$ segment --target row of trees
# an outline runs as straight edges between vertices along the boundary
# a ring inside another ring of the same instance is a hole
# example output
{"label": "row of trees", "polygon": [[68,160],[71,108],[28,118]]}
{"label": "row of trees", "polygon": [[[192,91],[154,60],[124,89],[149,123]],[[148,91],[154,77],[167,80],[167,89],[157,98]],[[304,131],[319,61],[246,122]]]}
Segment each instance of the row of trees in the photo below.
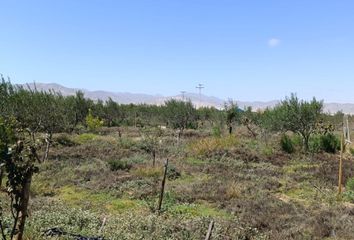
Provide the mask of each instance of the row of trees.
{"label": "row of trees", "polygon": [[179,129],[180,134],[184,129],[191,128],[195,129],[203,127],[217,126],[221,128],[226,126],[230,135],[236,125],[244,125],[253,137],[265,132],[282,132],[291,131],[298,134],[303,138],[304,148],[308,149],[310,136],[318,129],[319,122],[330,122],[334,125],[341,122],[340,114],[333,116],[323,113],[323,102],[315,100],[309,101],[300,100],[294,94],[279,103],[276,107],[267,109],[261,112],[253,112],[251,108],[241,109],[232,100],[226,103],[223,110],[208,107],[196,109],[190,101],[169,100],[162,106],[139,104],[119,104],[111,99],[104,101],[95,101],[85,98],[83,93],[79,91],[73,96],[63,96],[59,93],[38,91],[15,86],[3,79],[0,85],[0,116],[4,118],[11,116],[17,120],[23,129],[28,129],[32,132],[47,132],[50,136],[57,132],[71,132],[81,126],[87,127],[87,116],[106,126],[155,126],[164,125],[171,128]]}
{"label": "row of trees", "polygon": [[295,94],[291,94],[291,96],[286,98],[273,108],[268,108],[261,112],[253,112],[251,108],[249,108],[242,110],[237,107],[237,104],[231,101],[225,104],[226,123],[230,134],[232,134],[233,126],[239,124],[244,125],[252,136],[256,138],[259,133],[266,136],[270,133],[284,133],[291,132],[300,136],[303,142],[303,149],[307,152],[309,149],[310,138],[315,134],[320,135],[325,135],[332,134],[335,129],[340,129],[343,119],[343,113],[339,112],[334,115],[327,114],[323,112],[323,101],[319,101],[314,98],[310,101],[300,100]]}
{"label": "row of trees", "polygon": [[119,104],[111,99],[104,101],[101,100],[95,101],[85,98],[83,93],[79,91],[73,96],[63,96],[59,93],[52,91],[49,92],[39,91],[16,86],[2,79],[0,86],[0,116],[4,117],[11,116],[15,117],[23,125],[22,127],[40,131],[53,133],[58,132],[69,132],[74,130],[79,126],[86,126],[86,118],[90,112],[95,117],[103,121],[104,126],[150,126],[167,125],[172,128],[177,128],[182,130],[188,128],[198,128],[198,122],[208,123],[213,123],[217,119],[222,120],[222,112],[214,108],[206,108],[196,109],[191,102],[172,100],[167,101],[165,105],[160,106],[143,104]]}

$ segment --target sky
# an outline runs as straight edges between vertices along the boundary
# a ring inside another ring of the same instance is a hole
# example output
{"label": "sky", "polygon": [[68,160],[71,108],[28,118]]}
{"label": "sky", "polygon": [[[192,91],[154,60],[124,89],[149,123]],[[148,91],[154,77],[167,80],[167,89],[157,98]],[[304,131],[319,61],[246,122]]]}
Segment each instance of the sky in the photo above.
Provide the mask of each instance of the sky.
{"label": "sky", "polygon": [[300,98],[309,99],[314,96],[327,102],[354,102],[354,0],[298,0],[294,1],[274,0],[124,0],[81,0],[39,1],[0,0],[0,73],[11,78],[11,83],[41,82],[61,84],[65,86],[94,90],[171,95],[179,95],[180,91],[197,92],[196,84],[204,84],[203,94],[225,99],[229,98],[245,101],[265,101],[283,98],[295,92]]}

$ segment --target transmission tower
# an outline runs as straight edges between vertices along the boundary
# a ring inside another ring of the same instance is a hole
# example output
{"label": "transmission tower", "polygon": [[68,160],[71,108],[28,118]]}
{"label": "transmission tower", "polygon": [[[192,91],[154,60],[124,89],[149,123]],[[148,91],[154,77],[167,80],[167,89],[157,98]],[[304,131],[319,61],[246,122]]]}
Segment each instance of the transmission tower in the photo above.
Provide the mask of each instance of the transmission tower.
{"label": "transmission tower", "polygon": [[202,85],[204,84],[198,84],[198,86],[196,87],[199,91],[199,107],[201,107],[201,98],[202,94],[201,96],[202,89],[206,88]]}
{"label": "transmission tower", "polygon": [[182,100],[185,101],[185,97],[186,91],[181,91],[182,96]]}

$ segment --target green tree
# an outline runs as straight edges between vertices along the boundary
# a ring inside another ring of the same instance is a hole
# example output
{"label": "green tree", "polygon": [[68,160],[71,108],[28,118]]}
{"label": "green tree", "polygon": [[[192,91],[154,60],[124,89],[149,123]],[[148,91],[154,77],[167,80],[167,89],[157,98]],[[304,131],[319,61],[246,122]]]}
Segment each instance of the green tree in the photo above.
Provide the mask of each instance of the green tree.
{"label": "green tree", "polygon": [[230,136],[231,135],[233,131],[233,127],[234,123],[240,120],[241,112],[239,108],[238,107],[237,103],[231,100],[230,100],[226,103],[225,103],[224,107],[226,115],[226,122],[229,132]]}
{"label": "green tree", "polygon": [[297,133],[301,136],[303,140],[303,145],[306,152],[309,148],[309,141],[312,134],[315,133],[317,124],[320,120],[323,109],[323,101],[318,101],[314,98],[310,102],[302,100],[299,100],[295,94],[291,94],[291,96],[282,101],[279,105],[274,108],[273,123],[279,130],[286,131],[291,131]]}
{"label": "green tree", "polygon": [[95,131],[99,128],[103,126],[103,121],[101,120],[97,117],[93,116],[91,109],[89,109],[89,112],[87,116],[85,121],[87,126],[90,131]]}
{"label": "green tree", "polygon": [[86,100],[82,91],[78,91],[75,96],[74,99],[72,108],[75,113],[75,118],[74,127],[76,127],[79,123],[84,124],[85,122],[86,117],[88,114],[89,110],[91,106],[90,101]]}
{"label": "green tree", "polygon": [[[10,199],[8,202],[10,206],[13,223],[10,225],[4,225],[2,211],[0,216],[0,232],[3,240],[6,240],[8,236],[11,240],[21,240],[24,232],[26,219],[28,215],[28,207],[32,177],[38,170],[37,164],[45,160],[44,158],[48,156],[46,153],[42,159],[37,153],[37,151],[41,146],[41,141],[32,138],[32,133],[27,131],[26,129],[22,129],[20,124],[13,118],[3,119],[5,118],[0,118],[0,148],[1,184],[4,177],[6,180],[6,188],[1,187],[3,192],[6,192]],[[3,208],[4,201],[1,200],[1,211]]]}
{"label": "green tree", "polygon": [[151,154],[153,162],[153,166],[155,166],[156,159],[156,155],[158,152],[160,148],[160,144],[161,138],[163,134],[161,128],[156,127],[154,128],[145,128],[141,129],[141,134],[142,138],[141,143],[141,148],[147,152],[149,154]]}
{"label": "green tree", "polygon": [[107,123],[107,124],[109,127],[114,126],[112,125],[119,126],[120,125],[122,121],[121,114],[121,110],[118,103],[114,102],[110,97],[106,102],[105,104],[104,113],[104,118]]}
{"label": "green tree", "polygon": [[195,127],[196,125],[197,116],[197,112],[191,101],[180,101],[173,99],[172,100],[166,101],[165,104],[164,114],[166,120],[171,127],[179,130],[179,136],[177,137],[180,137],[184,129],[189,128]]}
{"label": "green tree", "polygon": [[247,129],[250,134],[255,138],[257,137],[257,134],[254,128],[255,125],[257,125],[259,119],[258,118],[258,114],[253,112],[251,107],[247,107],[244,111],[241,116],[241,121],[242,125],[244,125]]}

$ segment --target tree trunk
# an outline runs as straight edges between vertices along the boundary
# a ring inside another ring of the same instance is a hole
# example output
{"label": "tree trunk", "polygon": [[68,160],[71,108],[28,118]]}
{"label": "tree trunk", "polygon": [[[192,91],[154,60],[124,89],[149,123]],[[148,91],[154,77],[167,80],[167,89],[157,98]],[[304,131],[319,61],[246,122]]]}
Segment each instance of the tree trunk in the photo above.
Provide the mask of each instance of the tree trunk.
{"label": "tree trunk", "polygon": [[153,167],[155,167],[156,155],[156,153],[155,148],[152,152],[153,160]]}
{"label": "tree trunk", "polygon": [[232,132],[233,129],[231,125],[229,127],[229,133],[231,136]]}
{"label": "tree trunk", "polygon": [[253,137],[254,138],[258,137],[256,136],[258,135],[254,132],[256,131],[253,131],[251,127],[247,124],[246,126],[248,130],[251,134]]}
{"label": "tree trunk", "polygon": [[22,240],[24,232],[25,226],[25,222],[28,215],[28,207],[30,195],[30,191],[32,176],[32,174],[28,174],[30,175],[28,176],[23,184],[22,193],[21,199],[19,205],[19,213],[17,222],[15,228],[15,234],[12,238],[12,240]]}
{"label": "tree trunk", "polygon": [[304,140],[304,146],[305,152],[308,152],[309,150],[309,136],[305,135],[303,136]]}
{"label": "tree trunk", "polygon": [[182,130],[180,129],[178,129],[177,140],[177,145],[179,145],[182,133]]}

